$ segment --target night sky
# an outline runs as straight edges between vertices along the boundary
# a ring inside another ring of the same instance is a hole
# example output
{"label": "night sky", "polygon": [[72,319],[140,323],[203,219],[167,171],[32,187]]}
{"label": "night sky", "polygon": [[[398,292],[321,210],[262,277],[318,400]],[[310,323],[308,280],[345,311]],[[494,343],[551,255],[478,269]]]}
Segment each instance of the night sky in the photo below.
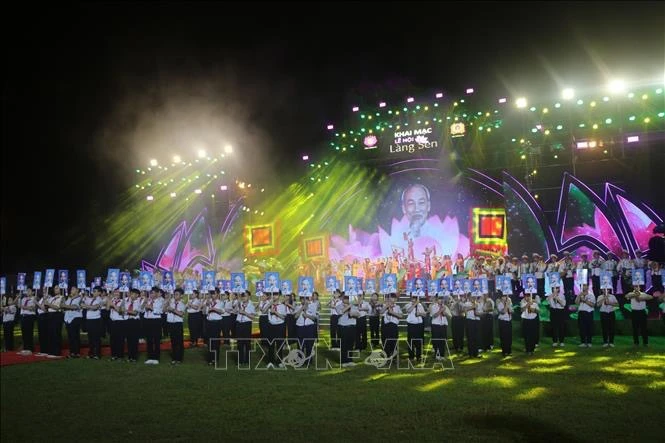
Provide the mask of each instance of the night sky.
{"label": "night sky", "polygon": [[[325,140],[324,124],[346,118],[352,104],[372,103],[435,89],[456,93],[470,86],[494,99],[503,93],[554,95],[564,86],[597,87],[616,75],[627,79],[661,75],[665,64],[665,8],[661,2],[517,3],[311,3],[287,4],[100,4],[46,9],[36,6],[4,15],[12,25],[5,29],[3,104],[1,274],[86,263],[86,246],[67,247],[80,233],[94,231],[93,219],[111,215],[119,195],[131,185],[132,171],[153,157],[170,158],[172,150],[160,150],[177,132],[163,131],[185,117],[209,126],[217,122],[233,135],[231,141],[253,161],[241,167],[250,179],[266,175],[269,166],[285,172],[278,180],[294,179],[300,153],[315,151]],[[204,103],[205,113],[191,115],[197,103]],[[180,154],[194,156],[194,148],[181,148]]]}

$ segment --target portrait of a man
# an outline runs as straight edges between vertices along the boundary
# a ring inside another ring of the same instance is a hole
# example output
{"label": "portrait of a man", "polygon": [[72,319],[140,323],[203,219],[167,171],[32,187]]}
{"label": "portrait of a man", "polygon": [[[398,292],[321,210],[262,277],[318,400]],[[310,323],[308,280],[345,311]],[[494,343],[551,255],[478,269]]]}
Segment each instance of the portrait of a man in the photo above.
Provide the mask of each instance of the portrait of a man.
{"label": "portrait of a man", "polygon": [[257,296],[261,296],[263,294],[264,290],[264,281],[260,280],[255,283],[255,292]]}
{"label": "portrait of a man", "polygon": [[375,293],[376,291],[376,283],[374,279],[370,279],[366,280],[366,292],[370,294]]}
{"label": "portrait of a man", "polygon": [[85,289],[86,287],[86,271],[84,270],[77,270],[77,288],[81,289]]}
{"label": "portrait of a man", "polygon": [[434,279],[429,281],[428,294],[430,295],[434,295],[438,293],[439,284],[439,280],[438,279]]}
{"label": "portrait of a man", "polygon": [[20,291],[24,291],[26,288],[25,282],[25,278],[26,274],[24,273],[19,273],[17,276],[17,290]]}
{"label": "portrait of a man", "polygon": [[425,295],[425,287],[426,287],[424,279],[420,278],[416,278],[414,281],[414,286],[413,290],[412,295],[415,295],[419,297],[424,297]]}
{"label": "portrait of a man", "polygon": [[607,271],[601,271],[600,278],[600,288],[601,290],[606,289],[613,290],[612,283],[612,273]]}
{"label": "portrait of a man", "polygon": [[244,292],[245,288],[245,277],[244,273],[231,273],[232,288],[232,292],[236,293],[240,293]]}
{"label": "portrait of a man", "polygon": [[386,274],[382,277],[381,284],[382,293],[386,294],[397,293],[397,278],[396,274]]}
{"label": "portrait of a man", "polygon": [[162,279],[162,289],[168,292],[172,292],[175,288],[174,287],[173,272],[169,271],[165,271],[163,274]]}
{"label": "portrait of a man", "polygon": [[204,271],[203,274],[202,289],[206,291],[214,290],[215,286],[215,271]]}
{"label": "portrait of a man", "polygon": [[337,279],[333,276],[328,276],[326,279],[326,292],[327,292],[331,294],[335,292],[335,291],[338,287],[337,283]]}
{"label": "portrait of a man", "polygon": [[644,269],[634,269],[632,275],[632,284],[635,286],[639,285],[640,286],[644,286],[645,284],[645,276]]}
{"label": "portrait of a man", "polygon": [[64,289],[68,287],[68,271],[66,270],[60,270],[58,274],[59,274],[58,285],[61,289]]}
{"label": "portrait of a man", "polygon": [[279,283],[280,285],[279,273],[275,272],[267,272],[265,276],[266,288],[266,292],[275,293],[279,292]]}
{"label": "portrait of a man", "polygon": [[121,273],[120,274],[120,279],[119,288],[120,292],[129,292],[130,288],[131,281],[131,277],[129,273],[127,272],[123,272]]}
{"label": "portrait of a man", "polygon": [[109,289],[114,289],[118,287],[118,285],[119,269],[109,269],[108,271],[106,284]]}
{"label": "portrait of a man", "polygon": [[0,295],[5,295],[6,293],[6,279],[7,278],[3,277],[1,278],[0,279]]}
{"label": "portrait of a man", "polygon": [[536,281],[535,276],[532,274],[524,274],[522,279],[524,290],[524,292],[530,294],[534,294],[537,292]]}
{"label": "portrait of a man", "polygon": [[33,277],[33,289],[36,290],[40,289],[41,285],[41,283],[42,273],[39,271],[35,271]]}
{"label": "portrait of a man", "polygon": [[450,291],[451,283],[449,278],[445,277],[443,278],[441,278],[439,287],[441,292],[448,292]]}
{"label": "portrait of a man", "polygon": [[560,276],[558,272],[552,272],[548,274],[548,275],[550,287],[560,287]]}
{"label": "portrait of a man", "polygon": [[298,281],[299,291],[299,295],[302,296],[309,297],[312,295],[313,289],[313,278],[311,277],[299,277],[299,283]]}
{"label": "portrait of a man", "polygon": [[148,271],[141,271],[139,277],[140,282],[141,290],[149,290],[152,288],[153,284],[153,276],[152,272]]}
{"label": "portrait of a man", "polygon": [[193,294],[194,286],[194,281],[190,279],[186,279],[184,283],[184,293],[188,295],[189,295]]}
{"label": "portrait of a man", "polygon": [[291,294],[292,292],[292,285],[290,280],[282,280],[281,283],[281,290],[282,294]]}
{"label": "portrait of a man", "polygon": [[354,296],[358,294],[357,281],[356,277],[352,276],[345,276],[345,295]]}

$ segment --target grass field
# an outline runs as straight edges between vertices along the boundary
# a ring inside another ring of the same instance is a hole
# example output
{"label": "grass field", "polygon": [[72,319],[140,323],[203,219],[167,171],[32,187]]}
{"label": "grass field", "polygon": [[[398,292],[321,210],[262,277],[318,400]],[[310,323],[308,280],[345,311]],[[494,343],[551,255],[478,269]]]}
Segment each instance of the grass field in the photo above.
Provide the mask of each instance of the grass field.
{"label": "grass field", "polygon": [[[497,349],[480,360],[454,357],[455,370],[383,371],[370,366],[324,371],[261,371],[215,370],[205,365],[202,349],[187,349],[184,364],[176,367],[169,365],[151,366],[106,360],[65,360],[3,367],[1,373],[1,441],[123,440],[178,441],[202,440],[279,441],[401,440],[524,441],[661,441],[665,392],[665,338],[652,338],[650,348],[634,348],[629,337],[618,337],[616,348],[581,349],[574,345],[553,349],[544,342],[532,358],[520,351],[521,342],[515,342],[513,358],[503,359]],[[169,357],[163,354],[162,363]]]}

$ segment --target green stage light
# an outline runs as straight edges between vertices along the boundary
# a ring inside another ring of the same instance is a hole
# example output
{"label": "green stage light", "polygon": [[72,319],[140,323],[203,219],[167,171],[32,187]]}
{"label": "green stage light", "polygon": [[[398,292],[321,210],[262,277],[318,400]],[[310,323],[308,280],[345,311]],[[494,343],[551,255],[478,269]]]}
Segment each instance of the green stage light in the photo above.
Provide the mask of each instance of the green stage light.
{"label": "green stage light", "polygon": [[660,112],[659,114],[658,112],[658,117],[665,117],[665,112]]}
{"label": "green stage light", "polygon": [[558,103],[555,103],[554,107],[556,108],[560,108],[561,106],[561,104],[557,102]]}
{"label": "green stage light", "polygon": [[580,99],[576,101],[577,105],[581,105],[585,102],[581,99]]}
{"label": "green stage light", "polygon": [[598,129],[598,124],[593,124],[592,127],[594,129]]}
{"label": "green stage light", "polygon": [[609,125],[610,124],[612,123],[612,119],[611,118],[607,118],[605,121],[605,123]]}
{"label": "green stage light", "polygon": [[526,108],[527,104],[527,99],[523,97],[521,97],[517,99],[515,103],[516,107],[521,109],[522,108]]}
{"label": "green stage light", "polygon": [[629,121],[633,121],[637,118],[633,115],[629,117]]}
{"label": "green stage light", "polygon": [[650,123],[650,119],[651,118],[647,117],[643,120],[644,122],[645,123]]}

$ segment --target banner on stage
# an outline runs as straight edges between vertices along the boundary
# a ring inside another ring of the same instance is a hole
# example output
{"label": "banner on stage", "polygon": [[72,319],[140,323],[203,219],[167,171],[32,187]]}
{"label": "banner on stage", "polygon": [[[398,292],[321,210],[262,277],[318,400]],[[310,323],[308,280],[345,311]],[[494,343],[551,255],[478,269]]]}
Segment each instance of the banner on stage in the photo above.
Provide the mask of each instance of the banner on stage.
{"label": "banner on stage", "polygon": [[109,290],[117,289],[119,280],[118,281],[120,270],[116,268],[109,268],[108,270],[106,282],[106,289]]}
{"label": "banner on stage", "polygon": [[35,290],[39,290],[41,286],[41,283],[42,275],[41,271],[35,271],[33,275],[33,284],[32,289]]}
{"label": "banner on stage", "polygon": [[313,277],[309,276],[301,276],[298,280],[299,296],[311,297],[314,290],[314,281]]}
{"label": "banner on stage", "polygon": [[87,286],[86,271],[84,270],[78,270],[76,271],[77,281],[77,288],[81,290],[85,290]]}
{"label": "banner on stage", "polygon": [[131,276],[129,272],[122,272],[118,275],[120,276],[120,280],[118,286],[118,290],[125,293],[130,291],[130,285],[132,284],[132,280]]}
{"label": "banner on stage", "polygon": [[265,291],[271,293],[275,293],[279,292],[280,288],[280,281],[279,272],[265,272]]}
{"label": "banner on stage", "polygon": [[244,292],[246,288],[246,282],[244,273],[231,273],[232,289],[232,293],[239,294]]}

